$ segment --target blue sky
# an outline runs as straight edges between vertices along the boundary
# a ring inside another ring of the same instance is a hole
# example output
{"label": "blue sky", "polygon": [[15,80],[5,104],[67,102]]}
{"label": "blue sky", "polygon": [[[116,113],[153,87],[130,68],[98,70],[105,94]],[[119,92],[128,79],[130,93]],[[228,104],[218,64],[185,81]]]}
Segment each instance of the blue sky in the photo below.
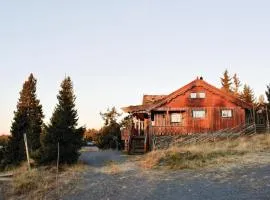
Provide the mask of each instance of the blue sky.
{"label": "blue sky", "polygon": [[93,1],[86,0],[80,1],[60,1],[54,0],[38,1],[0,0],[0,72],[1,80],[0,89],[1,93],[0,102],[0,133],[9,131],[13,115],[22,85],[32,71],[38,80],[37,94],[42,104],[47,123],[57,102],[56,97],[61,82],[66,74],[71,76],[77,98],[77,107],[80,119],[79,123],[88,127],[98,128],[103,124],[98,113],[112,106],[121,107],[127,105],[140,103],[143,94],[167,94],[193,80],[199,75],[204,76],[205,80],[220,87],[219,78],[226,67],[232,73],[237,73],[243,83],[248,83],[254,90],[257,95],[264,93],[266,86],[269,82],[270,70],[270,1],[231,0],[221,1],[214,0],[164,1],[160,0],[150,1],[145,0]]}

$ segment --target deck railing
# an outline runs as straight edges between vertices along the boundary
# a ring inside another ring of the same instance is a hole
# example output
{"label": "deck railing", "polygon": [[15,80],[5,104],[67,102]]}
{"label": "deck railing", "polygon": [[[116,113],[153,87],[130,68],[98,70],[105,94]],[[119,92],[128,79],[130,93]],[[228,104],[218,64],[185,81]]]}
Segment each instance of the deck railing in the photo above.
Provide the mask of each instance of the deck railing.
{"label": "deck railing", "polygon": [[192,133],[207,133],[211,132],[209,128],[203,128],[191,126],[152,126],[149,131],[153,135],[159,136],[164,135],[186,135]]}

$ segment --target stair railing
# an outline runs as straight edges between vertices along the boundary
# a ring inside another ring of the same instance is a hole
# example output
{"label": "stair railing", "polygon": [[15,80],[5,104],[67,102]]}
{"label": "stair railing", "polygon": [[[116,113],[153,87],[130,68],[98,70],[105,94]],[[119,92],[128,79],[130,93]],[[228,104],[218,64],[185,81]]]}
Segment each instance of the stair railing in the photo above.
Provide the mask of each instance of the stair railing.
{"label": "stair railing", "polygon": [[132,137],[130,134],[128,138],[128,144],[127,149],[128,155],[131,151],[132,139]]}
{"label": "stair railing", "polygon": [[145,134],[144,145],[144,153],[147,153],[148,149],[148,134]]}

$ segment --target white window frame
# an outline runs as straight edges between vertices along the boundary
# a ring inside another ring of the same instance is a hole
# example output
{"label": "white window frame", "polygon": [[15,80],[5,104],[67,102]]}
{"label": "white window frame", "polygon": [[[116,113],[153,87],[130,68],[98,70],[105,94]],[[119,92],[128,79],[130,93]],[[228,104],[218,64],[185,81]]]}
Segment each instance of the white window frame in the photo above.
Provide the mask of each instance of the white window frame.
{"label": "white window frame", "polygon": [[206,98],[206,93],[204,92],[200,92],[197,94],[198,98],[200,98],[202,99]]}
{"label": "white window frame", "polygon": [[190,98],[192,99],[196,99],[197,97],[197,93],[192,92],[191,94],[190,92]]}
{"label": "white window frame", "polygon": [[233,114],[232,109],[222,109],[221,113],[221,117],[224,118],[232,118],[233,116]]}
{"label": "white window frame", "polygon": [[172,112],[174,113],[170,113],[170,122],[173,123],[181,123],[182,121],[182,114],[179,112]]}
{"label": "white window frame", "polygon": [[202,109],[203,110],[192,110],[192,117],[196,119],[202,119],[206,118],[206,111]]}

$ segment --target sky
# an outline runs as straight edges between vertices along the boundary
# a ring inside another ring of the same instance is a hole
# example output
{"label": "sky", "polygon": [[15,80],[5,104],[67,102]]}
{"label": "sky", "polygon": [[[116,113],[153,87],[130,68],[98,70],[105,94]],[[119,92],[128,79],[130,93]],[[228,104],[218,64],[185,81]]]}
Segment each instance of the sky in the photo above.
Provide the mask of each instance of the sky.
{"label": "sky", "polygon": [[237,73],[243,83],[247,83],[253,88],[256,95],[264,94],[266,87],[270,82],[270,1],[230,0],[223,1],[215,0],[191,0],[187,1],[175,0],[114,0],[101,0],[97,1],[85,0],[48,0],[44,1],[28,0],[23,1],[19,0],[0,0],[0,75],[1,79],[0,90],[0,134],[9,132],[20,91],[23,83],[32,72],[37,79],[37,96],[41,102],[45,116],[44,122],[48,123],[57,102],[56,96],[59,90],[61,82],[67,74],[73,80],[80,125],[84,125],[88,128],[100,128],[103,123],[99,113],[104,111],[109,107],[116,106],[120,112],[121,107],[141,103],[143,94],[168,94],[190,82],[198,76],[203,76],[206,81],[220,88],[220,78],[226,67],[231,75]]}

